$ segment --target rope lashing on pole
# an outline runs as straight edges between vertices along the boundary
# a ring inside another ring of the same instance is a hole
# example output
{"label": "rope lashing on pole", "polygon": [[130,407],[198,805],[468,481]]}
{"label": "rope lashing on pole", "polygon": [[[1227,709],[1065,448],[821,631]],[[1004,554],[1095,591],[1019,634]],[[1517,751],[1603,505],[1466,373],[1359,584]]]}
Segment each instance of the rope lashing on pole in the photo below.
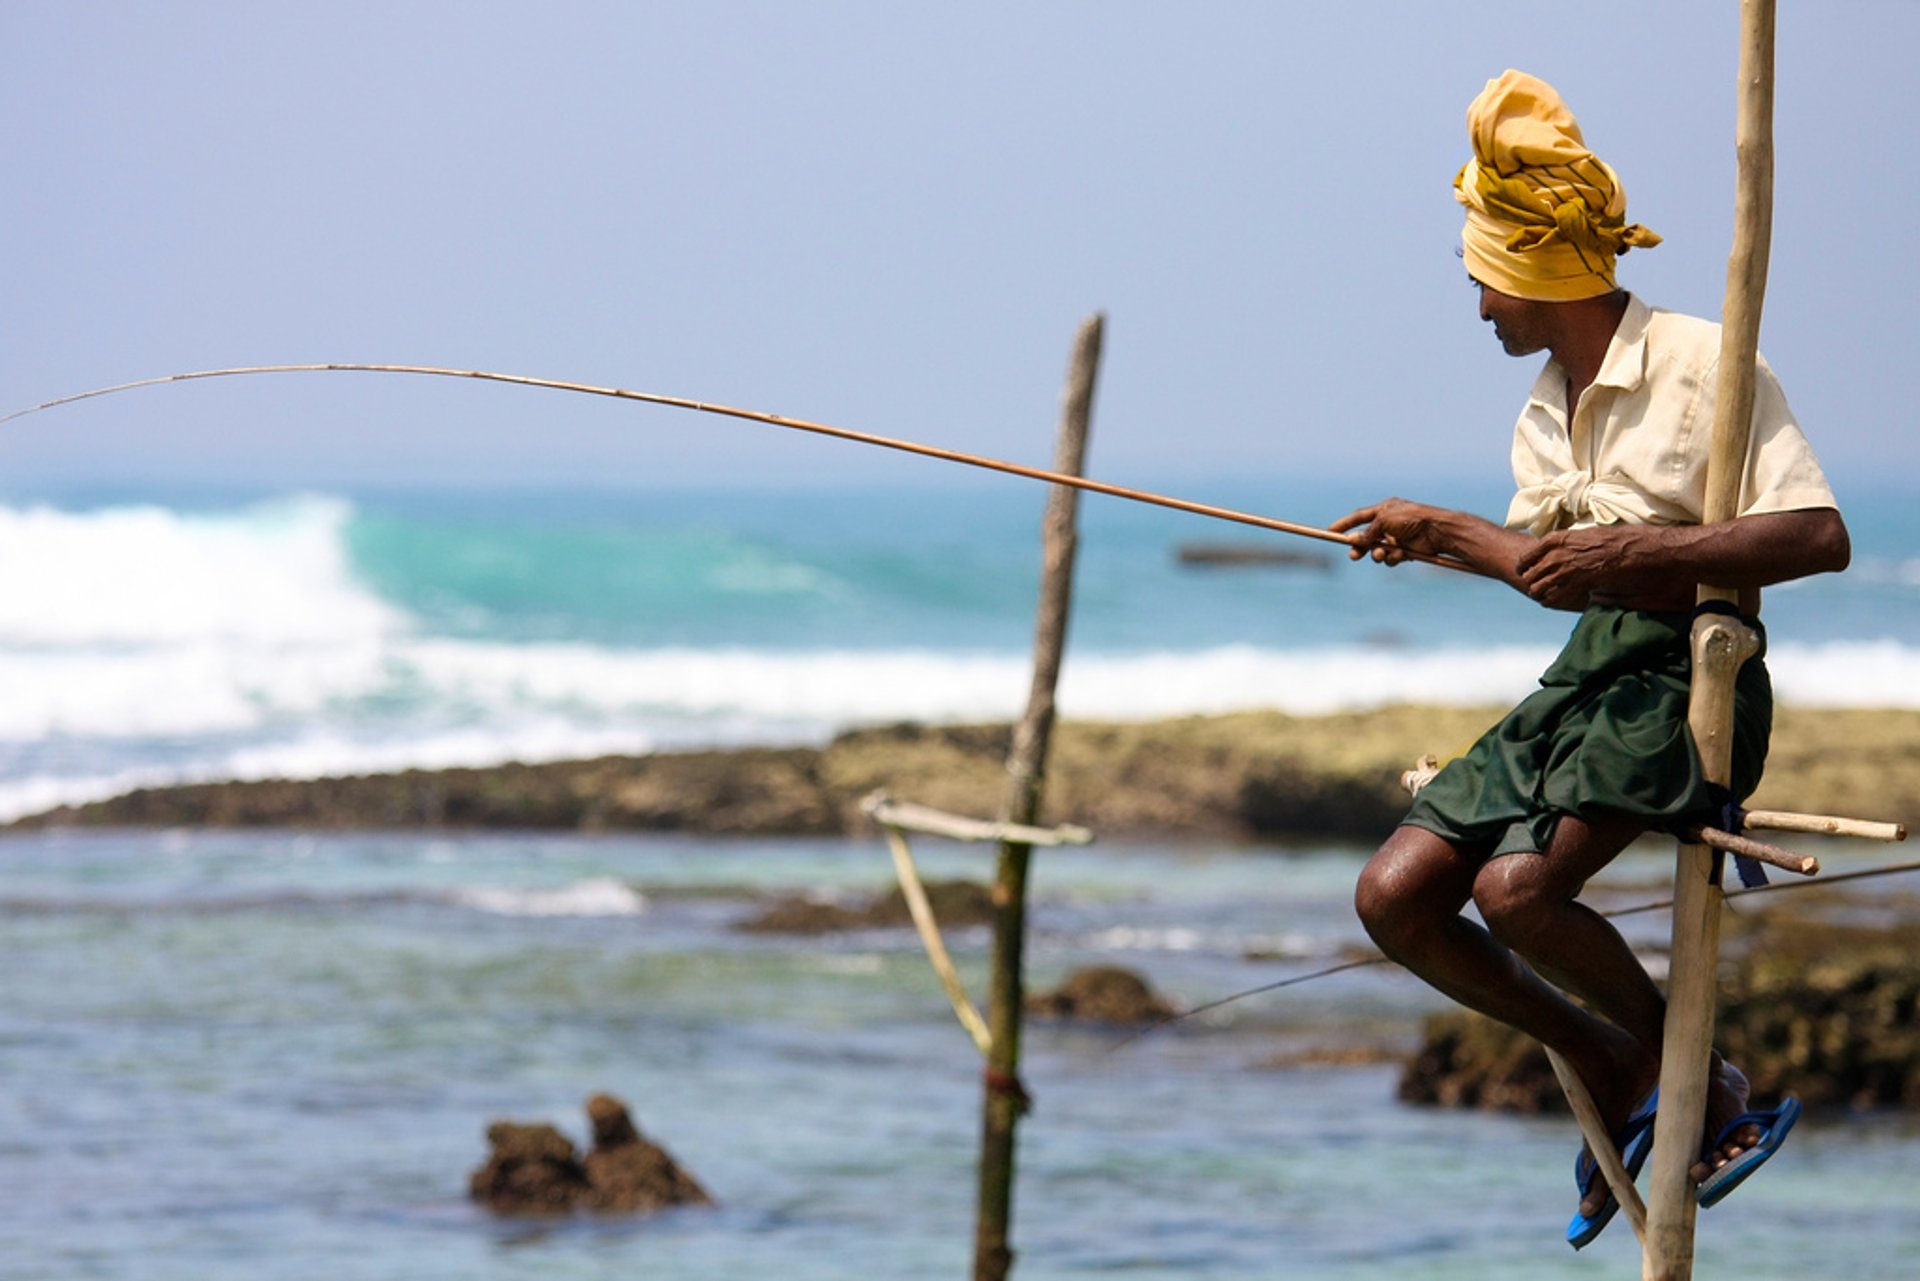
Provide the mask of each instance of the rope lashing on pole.
{"label": "rope lashing on pole", "polygon": [[[495,382],[624,400],[734,418],[966,465],[1276,532],[1355,547],[1356,537],[1308,524],[1289,521],[973,454],[787,416],[670,395],[508,373],[405,364],[343,363],[309,363],[250,366],[184,372],[137,380],[68,395],[0,415],[0,424],[42,411],[136,389],[196,380],[266,374],[322,372],[361,372],[437,376]],[[1463,561],[1406,551],[1406,558],[1470,573],[1481,572]]]}

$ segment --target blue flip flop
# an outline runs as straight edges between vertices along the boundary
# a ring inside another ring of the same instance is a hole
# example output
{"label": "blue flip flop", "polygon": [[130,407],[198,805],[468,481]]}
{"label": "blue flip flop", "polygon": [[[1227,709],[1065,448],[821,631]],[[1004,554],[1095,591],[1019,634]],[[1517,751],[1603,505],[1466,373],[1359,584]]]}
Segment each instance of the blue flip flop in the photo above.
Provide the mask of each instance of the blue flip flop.
{"label": "blue flip flop", "polygon": [[[1613,1137],[1629,1176],[1637,1176],[1651,1153],[1659,1092],[1657,1087],[1643,1100]],[[1618,1212],[1619,1204],[1615,1196],[1610,1192],[1601,1208],[1592,1216],[1575,1213],[1567,1228],[1566,1240],[1577,1251],[1593,1242]],[[1599,1173],[1598,1161],[1584,1148],[1574,1163],[1576,1186],[1583,1201]]]}
{"label": "blue flip flop", "polygon": [[1716,1170],[1701,1182],[1697,1195],[1698,1204],[1703,1208],[1714,1206],[1776,1153],[1802,1111],[1798,1098],[1788,1095],[1777,1108],[1750,1111],[1740,1115],[1723,1127],[1714,1144],[1715,1151],[1726,1144],[1734,1133],[1746,1125],[1758,1125],[1765,1131],[1760,1141]]}

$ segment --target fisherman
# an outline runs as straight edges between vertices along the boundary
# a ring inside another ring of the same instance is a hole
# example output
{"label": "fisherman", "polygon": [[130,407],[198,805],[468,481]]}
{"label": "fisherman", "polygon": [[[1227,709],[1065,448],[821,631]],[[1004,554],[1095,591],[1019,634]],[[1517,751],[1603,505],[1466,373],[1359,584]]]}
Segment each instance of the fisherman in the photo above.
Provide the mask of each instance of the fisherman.
{"label": "fisherman", "polygon": [[[1642,833],[1720,822],[1722,797],[1704,781],[1687,726],[1690,618],[1699,582],[1739,589],[1739,609],[1758,634],[1759,588],[1847,566],[1850,540],[1821,469],[1764,362],[1757,368],[1752,431],[1735,520],[1702,525],[1721,331],[1710,322],[1655,309],[1616,284],[1616,257],[1661,238],[1625,218],[1625,195],[1614,171],[1589,151],[1574,118],[1550,84],[1512,69],[1488,83],[1466,113],[1473,154],[1453,183],[1466,215],[1462,254],[1486,320],[1509,356],[1549,355],[1517,423],[1512,454],[1517,489],[1503,526],[1465,513],[1392,498],[1350,513],[1332,527],[1356,535],[1353,556],[1398,565],[1412,553],[1455,559],[1509,584],[1544,606],[1579,613],[1567,643],[1532,694],[1421,790],[1400,826],[1365,866],[1355,894],[1359,916],[1384,953],[1453,999],[1535,1037],[1574,1066],[1635,1173],[1650,1150],[1665,1010],[1664,996],[1616,930],[1577,898],[1586,882]],[[1715,1203],[1774,1151],[1798,1106],[1749,1113],[1745,1077],[1715,1057],[1700,1159],[1692,1168],[1702,1205]],[[1769,676],[1759,655],[1738,673],[1731,799],[1744,799],[1759,782],[1772,720]],[[1582,1196],[1567,1237],[1578,1248],[1594,1238],[1618,1206],[1585,1152],[1575,1169]],[[1472,899],[1485,928],[1460,914]]]}

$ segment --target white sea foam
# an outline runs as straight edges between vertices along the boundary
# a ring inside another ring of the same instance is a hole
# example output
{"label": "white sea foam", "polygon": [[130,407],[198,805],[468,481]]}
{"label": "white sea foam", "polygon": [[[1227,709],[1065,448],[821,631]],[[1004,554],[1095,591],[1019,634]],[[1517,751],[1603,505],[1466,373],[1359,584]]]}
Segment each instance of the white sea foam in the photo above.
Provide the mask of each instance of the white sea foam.
{"label": "white sea foam", "polygon": [[308,648],[378,635],[403,623],[404,618],[351,578],[342,533],[353,512],[350,503],[333,497],[298,497],[216,514],[185,514],[158,507],[129,507],[82,513],[39,507],[0,510],[0,646],[150,646],[200,642],[213,638]]}
{"label": "white sea foam", "polygon": [[[956,721],[1011,718],[1022,706],[1028,675],[1024,657],[917,652],[800,654],[747,651],[640,650],[392,639],[371,648],[357,642],[331,652],[202,647],[114,653],[0,653],[0,738],[28,763],[49,744],[66,744],[64,768],[25,768],[0,781],[0,819],[165,782],[326,775],[550,760],[706,744],[817,741],[846,726],[895,720]],[[1356,649],[1281,651],[1232,647],[1195,653],[1072,657],[1062,680],[1061,707],[1070,718],[1124,720],[1266,708],[1309,714],[1407,701],[1453,704],[1503,703],[1523,697],[1551,655],[1530,649],[1401,653]],[[1920,708],[1920,651],[1896,641],[1777,646],[1770,661],[1780,699],[1794,705]],[[71,763],[86,742],[121,743],[140,760],[76,772]],[[405,713],[366,711],[405,697]]]}
{"label": "white sea foam", "polygon": [[1863,641],[1838,641],[1815,645],[1784,643],[1771,645],[1767,661],[1778,700],[1808,707],[1851,707],[1920,708],[1920,649],[1902,642],[1882,639]]}
{"label": "white sea foam", "polygon": [[455,891],[450,896],[457,904],[499,915],[542,917],[600,917],[640,915],[646,909],[645,897],[623,881],[609,877],[598,877],[555,888],[471,887]]}
{"label": "white sea foam", "polygon": [[45,771],[33,772],[0,780],[0,823],[66,805],[76,805],[102,800],[141,788],[191,780],[190,775],[176,767],[157,765],[148,768],[69,774]]}
{"label": "white sea foam", "polygon": [[[491,766],[510,761],[534,763],[648,752],[660,745],[656,733],[644,727],[584,727],[560,718],[439,732],[398,730],[376,740],[320,728],[237,747],[170,739],[159,749],[165,756],[137,766],[100,770],[32,770],[0,777],[0,823],[57,807],[104,800],[140,788],[207,782],[321,778],[404,770]],[[723,741],[753,741],[743,736]]]}
{"label": "white sea foam", "polygon": [[[1024,704],[1029,674],[1025,653],[907,645],[880,650],[781,647],[776,639],[724,648],[440,637],[357,578],[348,548],[353,506],[340,499],[306,496],[211,515],[137,506],[86,512],[0,507],[0,820],[164,782],[324,775],[553,759],[706,744],[818,741],[841,727],[898,720],[955,721],[1011,718]],[[1121,720],[1266,708],[1309,714],[1408,701],[1460,704],[1507,703],[1525,695],[1552,654],[1546,645],[1395,647],[1354,643],[1296,647],[1226,643],[1155,652],[1070,651],[1059,699],[1067,717]],[[1798,705],[1920,708],[1920,647],[1893,639],[1801,643],[1776,638],[1770,661],[1781,700]]]}

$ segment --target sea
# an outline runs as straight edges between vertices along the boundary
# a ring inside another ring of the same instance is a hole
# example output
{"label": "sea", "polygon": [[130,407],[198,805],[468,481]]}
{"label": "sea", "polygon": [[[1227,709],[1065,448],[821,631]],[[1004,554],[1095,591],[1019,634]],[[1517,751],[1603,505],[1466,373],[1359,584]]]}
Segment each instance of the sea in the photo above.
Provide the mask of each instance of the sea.
{"label": "sea", "polygon": [[[890,886],[887,851],[866,838],[752,840],[660,835],[175,830],[0,833],[0,1278],[915,1278],[966,1275],[971,1244],[981,1065],[909,931],[790,938],[740,928],[770,903],[795,895],[858,901]],[[168,781],[319,775],[735,744],[817,743],[853,725],[1014,717],[1025,698],[1042,489],[993,477],[934,489],[0,493],[0,820]],[[1404,1051],[1439,1000],[1403,973],[1375,965],[1238,1000],[1142,1037],[1042,1021],[1030,1029],[1014,1235],[1017,1277],[1544,1278],[1630,1275],[1637,1256],[1624,1221],[1579,1256],[1563,1245],[1577,1138],[1566,1120],[1418,1109],[1395,1102],[1396,1063],[1322,1064],[1327,1047]],[[1067,718],[1128,719],[1264,708],[1308,714],[1405,700],[1493,704],[1523,695],[1569,624],[1496,585],[1438,569],[1347,564],[1342,549],[1089,496],[1061,708]],[[1338,844],[1105,841],[1036,855],[1030,977],[1042,987],[1085,964],[1126,964],[1187,1008],[1337,964],[1365,943],[1348,904],[1362,849]],[[1809,1117],[1769,1169],[1701,1219],[1699,1276],[1911,1278],[1920,1264],[1920,1119],[1870,1112]],[[1785,704],[1920,708],[1920,514],[1894,494],[1845,496],[1857,554],[1849,572],[1768,592],[1771,668]],[[584,1140],[586,1097],[619,1095],[718,1203],[645,1218],[495,1219],[466,1199],[491,1120],[547,1121]],[[1321,525],[1377,494],[1322,484],[1228,481],[1181,496]],[[1636,849],[1593,892],[1615,904],[1660,897],[1665,853]],[[985,878],[991,854],[930,839],[915,847],[928,876]],[[1297,553],[1286,565],[1198,567],[1179,555],[1194,543]],[[973,991],[984,982],[985,933],[961,928],[948,940]],[[1867,866],[1886,852],[1840,844],[1831,865]],[[1665,925],[1657,911],[1627,927],[1652,949]],[[1439,496],[1497,514],[1497,492]]]}

